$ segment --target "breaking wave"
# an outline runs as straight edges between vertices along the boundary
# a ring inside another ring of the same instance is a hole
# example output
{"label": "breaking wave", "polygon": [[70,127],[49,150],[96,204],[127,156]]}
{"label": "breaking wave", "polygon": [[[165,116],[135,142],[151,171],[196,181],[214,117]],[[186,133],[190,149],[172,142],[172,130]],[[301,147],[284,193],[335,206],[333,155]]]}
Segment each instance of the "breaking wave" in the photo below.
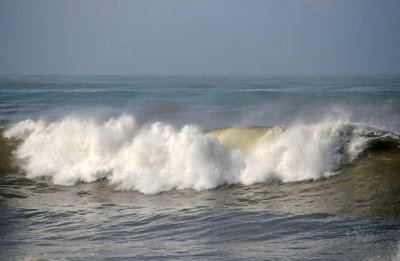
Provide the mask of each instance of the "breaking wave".
{"label": "breaking wave", "polygon": [[124,114],[117,118],[112,118],[103,122],[71,116],[52,122],[28,119],[15,124],[4,132],[4,137],[20,141],[14,153],[20,164],[30,178],[43,177],[50,178],[55,184],[66,185],[73,185],[79,182],[91,182],[104,179],[124,190],[135,190],[150,194],[176,189],[209,189],[228,184],[243,184],[248,185],[261,182],[276,181],[289,182],[324,178],[335,174],[344,166],[352,162],[372,147],[379,148],[373,141],[392,139],[398,143],[399,139],[396,135],[359,124],[342,121],[329,121],[311,125],[298,125],[290,127],[277,126],[271,127],[235,126],[206,131],[196,125],[186,125],[179,129],[161,122],[140,126],[132,116]]}

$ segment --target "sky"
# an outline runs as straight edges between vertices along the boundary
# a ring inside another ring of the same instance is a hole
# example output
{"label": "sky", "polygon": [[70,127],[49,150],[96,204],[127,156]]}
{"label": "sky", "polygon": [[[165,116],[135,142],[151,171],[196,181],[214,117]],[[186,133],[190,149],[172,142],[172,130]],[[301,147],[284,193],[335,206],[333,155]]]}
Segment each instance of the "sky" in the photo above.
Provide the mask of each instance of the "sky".
{"label": "sky", "polygon": [[97,74],[120,75],[164,74],[168,75],[185,74],[195,75],[264,74],[383,74],[400,73],[400,0],[240,0],[141,0],[135,1],[113,0],[0,0],[0,73],[41,74]]}

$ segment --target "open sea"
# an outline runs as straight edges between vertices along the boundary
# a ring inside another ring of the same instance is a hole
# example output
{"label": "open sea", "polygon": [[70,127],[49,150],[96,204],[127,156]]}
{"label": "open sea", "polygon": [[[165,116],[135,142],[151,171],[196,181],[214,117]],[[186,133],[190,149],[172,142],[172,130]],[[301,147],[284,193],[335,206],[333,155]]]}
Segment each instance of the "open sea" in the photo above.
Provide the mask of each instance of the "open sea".
{"label": "open sea", "polygon": [[29,76],[0,74],[0,260],[315,260],[400,260],[400,75],[327,76]]}

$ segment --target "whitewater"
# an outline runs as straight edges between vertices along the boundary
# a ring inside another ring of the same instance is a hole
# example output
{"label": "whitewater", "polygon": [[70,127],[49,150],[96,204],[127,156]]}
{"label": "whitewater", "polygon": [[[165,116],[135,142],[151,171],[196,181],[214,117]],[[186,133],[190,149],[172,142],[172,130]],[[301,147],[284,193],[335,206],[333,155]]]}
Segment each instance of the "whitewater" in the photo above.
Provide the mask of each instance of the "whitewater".
{"label": "whitewater", "polygon": [[55,184],[66,185],[73,185],[79,182],[91,182],[105,178],[122,189],[134,189],[144,193],[152,194],[175,189],[185,189],[192,188],[198,190],[215,188],[222,185],[239,184],[251,185],[260,182],[277,181],[290,182],[327,177],[334,174],[347,161],[356,157],[366,143],[367,138],[363,137],[366,127],[341,121],[307,125],[298,125],[290,128],[278,127],[249,127],[241,126],[212,130],[208,133],[194,125],[185,125],[180,129],[158,122],[141,127],[132,116],[123,115],[118,118],[113,118],[105,122],[96,122],[89,119],[85,120],[70,116],[55,122],[26,120],[18,123],[5,132],[5,137],[22,141],[16,152],[18,158],[25,161],[23,167],[30,178],[41,177],[50,177]]}

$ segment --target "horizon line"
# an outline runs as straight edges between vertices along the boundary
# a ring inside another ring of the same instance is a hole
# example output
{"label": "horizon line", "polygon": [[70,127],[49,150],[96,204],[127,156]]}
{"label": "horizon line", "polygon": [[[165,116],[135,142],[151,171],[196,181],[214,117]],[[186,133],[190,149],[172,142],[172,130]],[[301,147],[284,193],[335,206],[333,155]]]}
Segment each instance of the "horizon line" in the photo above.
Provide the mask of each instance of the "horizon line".
{"label": "horizon line", "polygon": [[152,73],[130,74],[108,73],[46,73],[30,73],[8,72],[0,72],[0,75],[29,76],[73,76],[80,77],[89,76],[124,77],[267,77],[290,76],[294,77],[299,76],[389,76],[400,75],[400,72],[392,72],[370,73],[219,73],[221,74],[213,73],[201,73],[197,74],[193,73]]}

